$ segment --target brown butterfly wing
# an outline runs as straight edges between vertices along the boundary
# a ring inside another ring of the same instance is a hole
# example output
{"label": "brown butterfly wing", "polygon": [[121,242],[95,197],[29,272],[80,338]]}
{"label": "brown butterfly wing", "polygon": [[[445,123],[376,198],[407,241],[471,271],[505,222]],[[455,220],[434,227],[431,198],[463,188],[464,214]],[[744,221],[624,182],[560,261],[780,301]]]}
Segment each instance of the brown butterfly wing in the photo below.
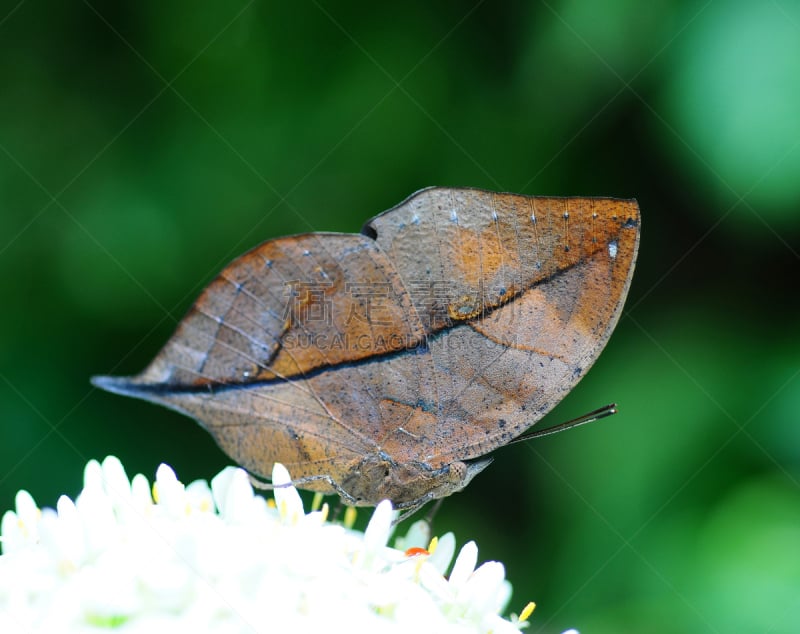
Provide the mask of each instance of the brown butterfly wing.
{"label": "brown butterfly wing", "polygon": [[[607,341],[619,317],[631,280],[639,241],[639,210],[634,200],[528,197],[466,189],[438,189],[425,190],[391,211],[372,219],[367,226],[409,287],[430,288],[430,295],[411,294],[423,323],[432,325],[428,344],[435,371],[436,402],[425,408],[435,412],[435,425],[418,416],[422,426],[410,430],[408,425],[382,442],[385,451],[398,459],[419,459],[419,446],[425,446],[425,460],[433,467],[480,456],[505,443],[539,420],[569,392],[594,362]],[[425,439],[424,443],[410,444],[405,430]],[[400,356],[389,363],[404,363]]]}
{"label": "brown butterfly wing", "polygon": [[[231,263],[204,291],[181,322],[174,335],[144,372],[136,378],[137,382],[185,388],[213,385],[247,385],[275,379],[294,377],[324,366],[331,367],[364,357],[362,342],[365,337],[385,341],[388,351],[402,343],[420,341],[425,333],[414,316],[414,309],[391,263],[374,242],[361,235],[319,233],[282,238],[266,242]],[[369,323],[364,320],[363,284],[370,284],[391,300],[382,302],[380,320]]]}
{"label": "brown butterfly wing", "polygon": [[[268,241],[230,264],[201,296],[160,353],[142,374],[130,379],[98,378],[94,382],[105,389],[155,401],[197,418],[227,453],[251,472],[268,477],[276,460],[285,464],[295,479],[327,476],[340,483],[364,455],[382,451],[397,461],[419,461],[434,467],[478,456],[504,443],[541,418],[570,390],[599,354],[619,316],[632,273],[638,242],[638,208],[633,200],[536,198],[463,189],[432,188],[418,193],[365,225],[365,235],[311,234]],[[330,492],[326,482],[315,481],[307,487]]]}
{"label": "brown butterfly wing", "polygon": [[[94,384],[111,391],[156,402],[195,418],[214,436],[221,448],[249,471],[269,478],[274,462],[281,461],[297,479],[325,474],[340,478],[352,461],[374,450],[383,421],[378,404],[380,386],[370,386],[376,374],[357,365],[353,378],[345,379],[327,373],[376,354],[383,354],[424,341],[425,333],[393,267],[373,241],[362,235],[334,234],[309,234],[268,241],[234,261],[205,289],[162,350],[142,373],[132,378],[95,377]],[[371,289],[379,291],[380,320],[367,321],[363,294]],[[431,370],[424,369],[405,378],[408,392],[420,391],[420,379]],[[351,384],[359,383],[358,398],[352,398]],[[309,487],[330,491],[323,481]]]}

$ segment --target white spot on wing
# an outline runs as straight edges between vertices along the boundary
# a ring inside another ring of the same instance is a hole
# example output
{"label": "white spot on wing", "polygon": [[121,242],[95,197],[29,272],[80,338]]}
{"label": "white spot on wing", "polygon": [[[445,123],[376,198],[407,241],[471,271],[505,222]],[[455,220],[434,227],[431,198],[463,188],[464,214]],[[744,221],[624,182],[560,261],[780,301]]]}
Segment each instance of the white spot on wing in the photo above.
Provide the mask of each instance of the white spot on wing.
{"label": "white spot on wing", "polygon": [[618,245],[617,241],[611,241],[608,245],[608,250],[610,258],[615,259],[617,255],[618,249]]}
{"label": "white spot on wing", "polygon": [[456,222],[458,222],[458,216],[456,210],[451,210],[451,214],[450,217],[451,221]]}
{"label": "white spot on wing", "polygon": [[420,223],[420,219],[417,214],[414,214],[411,220],[411,223],[415,225],[419,225]]}

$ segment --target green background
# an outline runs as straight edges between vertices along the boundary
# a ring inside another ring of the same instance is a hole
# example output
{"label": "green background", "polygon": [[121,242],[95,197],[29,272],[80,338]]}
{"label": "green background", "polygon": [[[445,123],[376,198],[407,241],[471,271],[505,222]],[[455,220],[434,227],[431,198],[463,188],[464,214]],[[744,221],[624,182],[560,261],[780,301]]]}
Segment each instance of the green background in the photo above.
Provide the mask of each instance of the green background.
{"label": "green background", "polygon": [[152,475],[160,461],[170,462],[184,481],[211,477],[228,461],[194,422],[158,407],[92,390],[91,374],[135,374],[156,353],[200,289],[231,259],[266,238],[311,230],[358,231],[363,221],[428,185],[469,186],[531,194],[637,197],[644,225],[638,264],[625,312],[603,355],[582,382],[542,424],[556,423],[616,400],[620,414],[580,430],[497,451],[495,462],[462,493],[445,500],[434,528],[478,541],[481,559],[503,560],[515,591],[510,610],[537,601],[530,632],[558,632],[570,626],[589,632],[795,632],[800,618],[800,254],[800,4],[787,0],[682,2],[590,1],[365,3],[324,1],[199,3],[22,1],[3,4],[0,21],[0,509],[11,508],[15,490],[27,487],[41,505],[54,505],[60,492],[77,493],[85,461],[116,453],[130,471]]}

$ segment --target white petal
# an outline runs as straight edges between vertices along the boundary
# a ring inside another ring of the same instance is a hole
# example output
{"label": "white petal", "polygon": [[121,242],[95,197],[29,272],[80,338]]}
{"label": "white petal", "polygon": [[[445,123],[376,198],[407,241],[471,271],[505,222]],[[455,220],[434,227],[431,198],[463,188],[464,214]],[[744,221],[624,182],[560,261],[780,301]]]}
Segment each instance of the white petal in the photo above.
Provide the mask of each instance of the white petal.
{"label": "white petal", "polygon": [[220,514],[224,516],[225,504],[225,498],[234,474],[238,468],[231,466],[226,467],[211,479],[211,490],[215,505]]}
{"label": "white petal", "polygon": [[131,485],[132,501],[136,508],[141,510],[153,504],[152,491],[149,481],[143,474],[137,474],[132,478]]}
{"label": "white petal", "polygon": [[[353,560],[357,568],[367,570],[378,569],[384,566],[387,561],[381,556],[386,549],[386,545],[391,532],[393,519],[395,515],[389,500],[383,500],[376,507],[365,530],[362,541],[356,552]],[[396,551],[400,559],[403,553]]]}
{"label": "white petal", "polygon": [[76,507],[72,500],[66,496],[61,495],[57,503],[57,515],[52,522],[46,522],[43,516],[42,535],[42,541],[49,550],[56,561],[59,568],[62,572],[69,572],[79,567],[85,560],[87,552],[84,529]]}
{"label": "white petal", "polygon": [[89,461],[84,469],[84,489],[89,488],[94,488],[98,487],[102,489],[103,485],[103,478],[102,467],[97,460],[93,459]]}
{"label": "white petal", "polygon": [[436,567],[430,564],[430,558],[419,568],[419,583],[441,602],[446,603],[452,601],[454,597],[453,590],[448,582]]}
{"label": "white petal", "polygon": [[186,486],[186,496],[191,509],[198,512],[213,512],[215,509],[211,490],[208,484],[205,480],[197,480]]}
{"label": "white petal", "polygon": [[220,514],[228,522],[234,524],[245,524],[251,520],[256,509],[254,492],[247,473],[241,468],[231,468],[227,475],[227,485],[220,493],[223,497],[218,502],[221,506]]}
{"label": "white petal", "polygon": [[427,561],[431,564],[444,576],[453,558],[455,551],[456,541],[453,532],[448,532],[438,539],[438,543],[436,548]]}
{"label": "white petal", "polygon": [[14,511],[9,510],[4,513],[0,522],[0,547],[2,554],[7,554],[13,552],[21,547],[25,541],[21,530],[19,518]]}
{"label": "white petal", "polygon": [[427,549],[431,540],[431,532],[430,525],[425,519],[414,522],[411,526],[404,537],[398,537],[395,541],[395,548],[404,551],[414,547]]}
{"label": "white petal", "polygon": [[75,504],[84,532],[88,556],[94,555],[105,549],[107,545],[116,539],[117,533],[116,519],[111,501],[98,483],[101,482],[100,465],[95,462],[97,469],[90,472],[87,465],[88,480],[89,484],[81,491]]}
{"label": "white petal", "polygon": [[459,593],[458,602],[467,607],[467,613],[478,619],[493,611],[495,606],[505,595],[503,584],[505,575],[505,568],[500,562],[490,561],[481,565],[470,577]]}
{"label": "white petal", "polygon": [[119,459],[114,456],[108,456],[103,461],[102,466],[103,486],[106,493],[111,500],[115,511],[119,514],[125,515],[134,511],[131,501],[132,497],[131,490],[131,485],[124,468]]}
{"label": "white petal", "polygon": [[273,486],[291,485],[292,482],[291,477],[287,469],[280,463],[275,463],[273,467],[272,478],[271,478]]}
{"label": "white petal", "polygon": [[394,514],[390,500],[382,500],[376,507],[364,533],[364,546],[367,551],[374,552],[386,546],[391,531]]}
{"label": "white petal", "polygon": [[38,540],[38,526],[41,515],[41,512],[30,493],[25,490],[20,490],[15,497],[16,516],[18,521],[19,535],[23,541],[34,545]]}
{"label": "white petal", "polygon": [[505,612],[509,604],[513,591],[511,583],[506,579],[504,579],[500,587],[496,593],[494,603],[489,606],[489,610],[499,613]]}
{"label": "white petal", "polygon": [[35,519],[38,515],[38,508],[31,494],[27,491],[23,489],[18,492],[15,497],[15,506],[17,514],[23,522],[28,521],[28,519]]}
{"label": "white petal", "polygon": [[120,460],[114,456],[107,456],[101,465],[104,478],[104,482],[106,490],[126,492],[130,490],[130,483],[124,468]]}
{"label": "white petal", "polygon": [[462,587],[467,581],[469,577],[473,572],[477,561],[478,551],[477,546],[474,541],[468,541],[462,548],[457,557],[448,581],[456,589]]}
{"label": "white petal", "polygon": [[156,474],[156,481],[154,486],[157,492],[157,504],[166,510],[170,515],[175,517],[184,516],[187,510],[187,502],[185,494],[185,488],[183,484],[179,482],[172,468],[166,464],[162,463],[157,469]]}
{"label": "white petal", "polygon": [[285,467],[279,463],[275,463],[272,474],[273,495],[282,521],[286,524],[296,524],[304,514],[304,512],[302,500],[296,488],[291,485],[291,478]]}

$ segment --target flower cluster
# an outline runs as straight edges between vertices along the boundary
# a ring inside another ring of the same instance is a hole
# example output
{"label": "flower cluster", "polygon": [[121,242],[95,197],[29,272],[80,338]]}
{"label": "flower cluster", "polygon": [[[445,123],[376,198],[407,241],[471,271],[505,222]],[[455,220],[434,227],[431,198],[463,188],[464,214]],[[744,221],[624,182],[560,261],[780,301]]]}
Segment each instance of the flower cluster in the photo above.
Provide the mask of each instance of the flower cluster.
{"label": "flower cluster", "polygon": [[328,521],[326,505],[307,514],[285,468],[277,464],[273,473],[274,505],[254,493],[246,472],[230,466],[210,482],[196,481],[184,487],[169,466],[160,465],[153,486],[140,474],[129,480],[119,459],[108,457],[101,464],[91,460],[85,469],[84,488],[75,501],[62,495],[55,509],[39,509],[30,494],[22,490],[16,496],[16,510],[4,513],[0,527],[3,554],[0,558],[0,632],[94,632],[112,628],[122,632],[183,631],[217,632],[324,631],[331,623],[346,624],[350,631],[517,632],[526,625],[533,603],[511,620],[500,617],[512,593],[501,562],[477,563],[477,547],[470,541],[461,549],[446,577],[456,549],[452,532],[427,543],[423,522],[415,523],[397,548],[387,546],[395,513],[387,501],[377,507],[364,534]]}

